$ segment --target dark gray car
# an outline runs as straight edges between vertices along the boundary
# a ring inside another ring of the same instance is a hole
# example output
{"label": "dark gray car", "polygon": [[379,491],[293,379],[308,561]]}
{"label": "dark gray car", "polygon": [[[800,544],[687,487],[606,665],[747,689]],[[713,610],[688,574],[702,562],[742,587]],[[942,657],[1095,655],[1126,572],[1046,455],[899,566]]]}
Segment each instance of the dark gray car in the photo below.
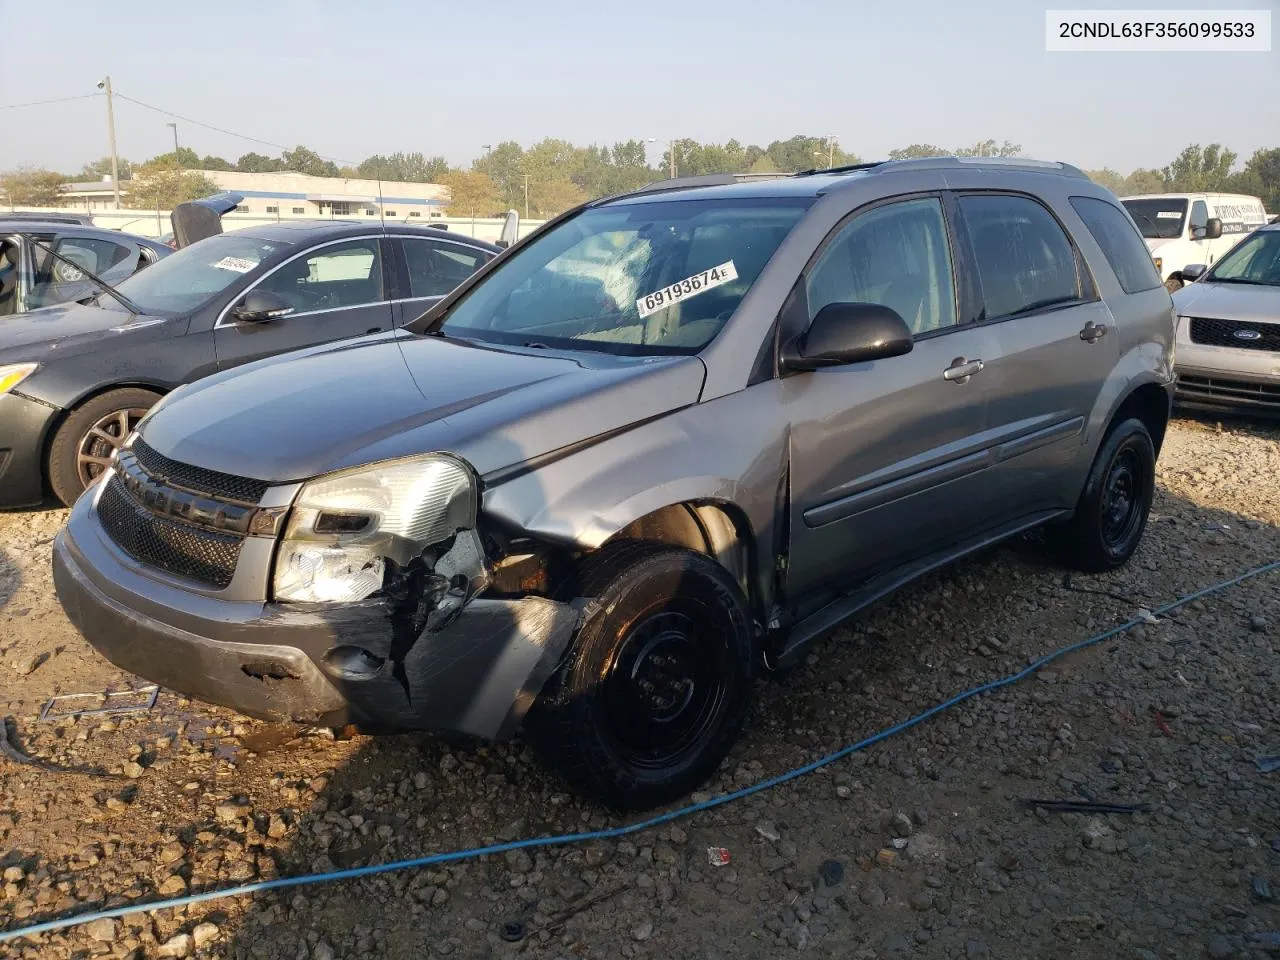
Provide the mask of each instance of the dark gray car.
{"label": "dark gray car", "polygon": [[171,388],[249,361],[312,345],[395,328],[416,315],[500,252],[496,245],[456,234],[402,225],[385,230],[373,224],[344,221],[295,221],[220,233],[168,254],[152,266],[103,290],[86,303],[71,303],[0,320],[0,507],[30,506],[41,502],[47,489],[68,505],[106,468],[115,450],[151,406]]}
{"label": "dark gray car", "polygon": [[1045,525],[1073,565],[1111,570],[1129,559],[1144,532],[1171,395],[1174,327],[1171,302],[1132,221],[1113,195],[1065,164],[945,159],[885,163],[751,182],[706,177],[591,203],[539,229],[406,328],[251,365],[175,391],[143,421],[102,482],[80,500],[54,546],[55,584],[64,609],[90,642],[116,664],[182,692],[264,717],[506,737],[522,725],[541,755],[581,793],[620,807],[649,808],[697,786],[718,766],[742,727],[758,670],[784,670],[841,620],[915,576],[1018,532]]}

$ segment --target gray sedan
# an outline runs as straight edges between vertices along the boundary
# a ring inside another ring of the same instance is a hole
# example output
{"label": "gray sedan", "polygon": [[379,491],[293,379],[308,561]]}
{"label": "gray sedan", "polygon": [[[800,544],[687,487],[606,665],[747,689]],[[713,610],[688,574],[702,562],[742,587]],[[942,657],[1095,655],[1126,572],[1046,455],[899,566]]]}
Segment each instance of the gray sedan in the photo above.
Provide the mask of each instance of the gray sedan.
{"label": "gray sedan", "polygon": [[1176,349],[1177,402],[1194,407],[1247,409],[1259,412],[1280,413],[1280,224],[1270,224],[1255,231],[1209,269],[1188,267],[1184,274],[1199,279],[1172,295],[1178,318]]}

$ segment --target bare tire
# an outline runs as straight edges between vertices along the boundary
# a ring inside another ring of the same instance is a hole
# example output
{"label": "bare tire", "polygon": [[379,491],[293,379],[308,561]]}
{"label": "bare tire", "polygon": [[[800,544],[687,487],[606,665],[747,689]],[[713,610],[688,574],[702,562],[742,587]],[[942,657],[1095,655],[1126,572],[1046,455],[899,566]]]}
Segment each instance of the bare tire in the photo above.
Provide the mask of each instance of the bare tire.
{"label": "bare tire", "polygon": [[748,710],[755,669],[755,649],[751,617],[737,584],[716,561],[682,549],[633,542],[613,549],[583,572],[582,595],[594,598],[570,659],[532,708],[524,732],[543,761],[582,796],[621,810],[644,810],[679,798],[709,779],[740,734]]}
{"label": "bare tire", "polygon": [[1155,451],[1149,432],[1141,419],[1131,418],[1115,424],[1104,439],[1092,466],[1072,520],[1056,532],[1065,560],[1071,565],[1086,572],[1103,572],[1116,569],[1125,564],[1136,550],[1144,531],[1154,495]]}
{"label": "bare tire", "polygon": [[1175,277],[1171,277],[1164,282],[1165,289],[1171,294],[1176,292],[1182,288],[1185,285],[1182,279]]}
{"label": "bare tire", "polygon": [[79,496],[106,468],[115,451],[150,407],[160,399],[160,394],[141,388],[122,388],[108,391],[93,398],[73,410],[56,431],[50,446],[47,468],[49,483],[54,494],[64,505],[71,506]]}

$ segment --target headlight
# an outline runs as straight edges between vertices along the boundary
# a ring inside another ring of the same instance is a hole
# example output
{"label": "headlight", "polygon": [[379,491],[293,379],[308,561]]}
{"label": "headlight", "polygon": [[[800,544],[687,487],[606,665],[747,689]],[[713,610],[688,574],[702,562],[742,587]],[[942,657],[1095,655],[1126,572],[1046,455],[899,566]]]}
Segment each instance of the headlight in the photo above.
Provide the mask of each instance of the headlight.
{"label": "headlight", "polygon": [[6,394],[37,370],[38,364],[34,363],[19,363],[21,364],[0,365],[0,395]]}
{"label": "headlight", "polygon": [[478,496],[470,470],[461,462],[447,455],[433,454],[361,467],[325,476],[305,484],[298,494],[277,556],[273,584],[277,600],[300,602],[350,602],[363,599],[383,588],[388,562],[405,568],[429,547],[443,543],[459,531],[474,529]]}

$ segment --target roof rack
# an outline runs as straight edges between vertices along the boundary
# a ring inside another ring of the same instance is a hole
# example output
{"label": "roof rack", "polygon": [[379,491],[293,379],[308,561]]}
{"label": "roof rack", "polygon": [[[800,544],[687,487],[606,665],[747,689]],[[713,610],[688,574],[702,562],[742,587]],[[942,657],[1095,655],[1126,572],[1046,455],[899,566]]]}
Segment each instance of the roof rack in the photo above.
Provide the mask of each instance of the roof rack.
{"label": "roof rack", "polygon": [[623,195],[662,192],[703,187],[729,185],[735,183],[784,178],[792,175],[784,173],[741,173],[739,174],[712,174],[672,178],[656,181],[627,192]]}
{"label": "roof rack", "polygon": [[914,158],[886,161],[883,165],[894,170],[905,169],[917,169],[962,168],[966,166],[980,166],[1009,167],[1058,171],[1066,175],[1083,179],[1090,179],[1080,168],[1064,162],[1015,157],[978,156],[972,157],[940,156]]}

